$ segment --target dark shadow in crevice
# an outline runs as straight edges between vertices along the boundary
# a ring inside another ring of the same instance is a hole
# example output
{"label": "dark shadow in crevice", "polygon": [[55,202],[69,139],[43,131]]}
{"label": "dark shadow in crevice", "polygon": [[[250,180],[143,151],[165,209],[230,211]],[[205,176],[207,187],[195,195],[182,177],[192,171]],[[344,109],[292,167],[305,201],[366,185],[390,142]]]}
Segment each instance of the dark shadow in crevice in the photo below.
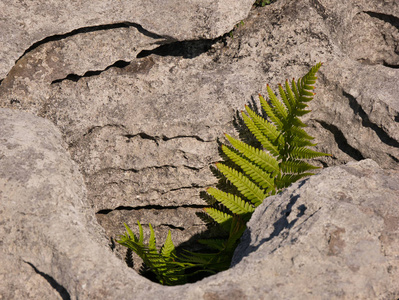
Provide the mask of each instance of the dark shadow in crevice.
{"label": "dark shadow in crevice", "polygon": [[99,76],[102,72],[106,71],[111,68],[123,68],[129,65],[131,63],[122,60],[118,60],[118,61],[102,70],[88,71],[83,75],[71,74],[67,75],[67,77],[60,79],[55,80],[50,83],[53,84],[59,83],[65,80],[69,80],[74,82],[78,82],[81,78],[86,77]]}
{"label": "dark shadow in crevice", "polygon": [[38,270],[32,263],[25,261],[23,261],[32,267],[34,271],[45,279],[51,286],[53,288],[57,291],[63,300],[69,300],[71,299],[70,295],[66,289],[61,285],[51,276]]}
{"label": "dark shadow in crevice", "polygon": [[141,58],[146,57],[153,54],[164,57],[169,56],[187,58],[194,58],[210,50],[213,44],[220,40],[220,37],[215,39],[192,40],[182,41],[178,41],[164,44],[154,49],[150,50],[143,50],[137,54],[136,58]]}
{"label": "dark shadow in crevice", "polygon": [[365,159],[361,152],[348,144],[347,140],[341,130],[336,126],[332,124],[329,124],[323,121],[319,120],[314,120],[317,122],[324,128],[332,133],[334,137],[336,143],[339,149],[354,159],[354,160],[359,161]]}
{"label": "dark shadow in crevice", "polygon": [[381,13],[374,12],[370,11],[365,11],[363,12],[374,18],[376,18],[383,21],[388,23],[395,27],[399,30],[399,18],[392,15]]}
{"label": "dark shadow in crevice", "polygon": [[399,69],[399,65],[396,65],[390,64],[385,61],[383,61],[383,66],[395,69]]}
{"label": "dark shadow in crevice", "polygon": [[349,104],[355,115],[359,115],[362,120],[362,126],[372,129],[376,134],[382,142],[392,147],[394,147],[399,148],[399,142],[392,138],[380,127],[376,124],[370,121],[369,117],[368,116],[361,106],[357,101],[356,98],[349,94],[344,91],[343,90],[343,95],[349,100]]}
{"label": "dark shadow in crevice", "polygon": [[121,28],[128,28],[132,27],[137,29],[140,33],[148,37],[155,39],[164,39],[155,43],[161,44],[176,41],[176,39],[172,37],[166,35],[162,36],[144,29],[140,24],[129,22],[122,22],[120,23],[109,24],[90,26],[84,27],[73,30],[67,33],[62,34],[58,34],[51,36],[45,38],[32,44],[20,57],[16,62],[18,62],[24,55],[42,45],[49,42],[61,40],[78,34],[94,32],[114,29]]}
{"label": "dark shadow in crevice", "polygon": [[100,214],[104,215],[108,214],[113,211],[117,211],[122,210],[126,211],[139,210],[147,210],[151,209],[160,210],[175,210],[179,208],[186,208],[201,209],[207,207],[207,205],[196,205],[192,204],[194,205],[165,206],[157,205],[151,205],[134,207],[128,206],[121,206],[117,207],[114,209],[104,209],[100,210],[95,214]]}

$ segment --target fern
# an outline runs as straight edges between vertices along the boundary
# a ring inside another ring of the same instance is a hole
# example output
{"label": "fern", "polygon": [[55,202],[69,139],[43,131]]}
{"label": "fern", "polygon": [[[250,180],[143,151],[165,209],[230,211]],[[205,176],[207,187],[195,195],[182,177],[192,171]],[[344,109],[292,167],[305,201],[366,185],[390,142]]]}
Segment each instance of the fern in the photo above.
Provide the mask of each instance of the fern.
{"label": "fern", "polygon": [[169,232],[165,243],[161,251],[157,252],[154,232],[150,224],[151,233],[148,246],[143,243],[143,229],[138,221],[140,234],[138,239],[126,224],[127,233],[118,242],[134,251],[142,258],[144,262],[155,274],[160,283],[168,285],[180,284],[186,281],[188,277],[201,273],[212,274],[227,269],[230,265],[235,248],[246,227],[246,223],[250,218],[255,209],[269,196],[277,193],[299,179],[314,174],[310,171],[318,168],[305,160],[327,155],[308,148],[316,145],[312,142],[313,138],[303,129],[307,126],[299,118],[310,112],[307,103],[312,100],[314,95],[312,91],[317,78],[316,74],[322,64],[318,63],[304,77],[278,86],[281,101],[267,84],[268,101],[259,94],[260,104],[268,119],[263,118],[247,106],[242,113],[242,118],[248,130],[263,147],[258,148],[227,135],[226,138],[230,145],[222,145],[221,150],[226,159],[224,163],[217,163],[216,167],[221,176],[220,181],[231,185],[229,189],[225,184],[220,186],[208,188],[204,197],[210,206],[204,209],[210,219],[225,231],[225,238],[198,240],[211,249],[210,253],[196,253],[187,251],[178,257]]}
{"label": "fern", "polygon": [[192,265],[188,263],[180,263],[176,261],[176,253],[174,245],[171,238],[171,233],[169,230],[165,243],[159,252],[157,251],[156,244],[155,234],[151,224],[149,224],[150,230],[150,236],[148,245],[144,244],[143,239],[143,228],[138,220],[139,234],[139,238],[137,238],[129,227],[125,223],[126,230],[125,234],[120,236],[120,240],[116,241],[120,244],[128,248],[138,254],[142,259],[147,268],[148,268],[155,274],[157,279],[161,284],[168,285],[173,285],[185,283],[185,279],[184,270]]}
{"label": "fern", "polygon": [[[303,129],[307,126],[298,118],[310,112],[307,108],[307,102],[311,101],[314,95],[312,91],[317,78],[315,74],[321,66],[321,62],[315,66],[302,78],[297,81],[286,82],[283,88],[281,84],[278,88],[281,101],[267,84],[268,102],[259,94],[260,105],[268,117],[268,120],[260,116],[247,106],[242,114],[243,121],[256,140],[261,143],[263,149],[259,149],[226,135],[230,145],[222,145],[221,149],[226,157],[231,161],[228,167],[225,163],[217,163],[216,167],[229,182],[237,188],[238,193],[231,193],[215,188],[209,188],[207,192],[214,200],[214,206],[204,209],[211,218],[222,226],[228,233],[227,238],[211,241],[212,248],[220,250],[213,255],[224,258],[225,264],[213,264],[213,259],[208,259],[208,268],[212,271],[216,272],[229,265],[237,243],[249,218],[256,207],[262,203],[265,198],[279,192],[294,182],[304,177],[314,175],[310,171],[318,168],[305,160],[327,155],[308,148],[316,145],[311,142],[313,138]],[[197,261],[201,254],[192,254],[193,262]],[[233,230],[233,226],[239,226]]]}

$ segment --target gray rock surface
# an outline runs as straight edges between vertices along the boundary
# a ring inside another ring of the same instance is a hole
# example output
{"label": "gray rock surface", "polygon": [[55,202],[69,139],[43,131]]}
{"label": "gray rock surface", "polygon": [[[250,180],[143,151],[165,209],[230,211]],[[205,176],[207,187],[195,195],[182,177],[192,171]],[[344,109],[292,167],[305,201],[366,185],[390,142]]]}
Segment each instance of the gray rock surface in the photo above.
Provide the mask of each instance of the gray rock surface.
{"label": "gray rock surface", "polygon": [[[124,229],[121,223],[125,222],[134,228],[137,219],[147,228],[149,222],[154,223],[157,236],[163,240],[168,229],[172,230],[173,240],[177,245],[206,228],[195,215],[205,204],[197,194],[216,182],[208,167],[219,159],[216,141],[225,132],[236,135],[233,122],[236,112],[257,97],[258,92],[265,93],[266,82],[274,87],[285,78],[300,77],[316,62],[323,61],[324,65],[320,71],[315,100],[311,103],[312,113],[306,116],[310,133],[316,137],[319,150],[333,154],[333,158],[327,158],[316,162],[326,167],[371,158],[385,169],[399,169],[399,84],[399,29],[399,8],[396,0],[380,2],[361,0],[344,2],[321,0],[279,0],[270,6],[253,9],[241,25],[236,27],[231,37],[216,38],[227,32],[242,18],[247,15],[250,5],[249,1],[190,1],[178,10],[178,16],[167,13],[175,2],[169,0],[153,9],[154,13],[162,11],[160,18],[140,18],[142,11],[132,9],[139,2],[96,2],[76,4],[64,3],[58,8],[54,1],[43,10],[43,2],[35,1],[22,8],[22,2],[4,1],[0,3],[0,59],[0,80],[0,107],[23,110],[52,121],[61,132],[68,152],[78,165],[87,189],[88,209],[95,212],[97,220],[104,228],[110,244]],[[116,245],[115,253],[122,259],[125,250]],[[34,282],[38,273],[31,272]],[[150,8],[153,2],[146,1]],[[25,269],[27,264],[19,262]]]}
{"label": "gray rock surface", "polygon": [[67,37],[87,32],[94,32],[117,28],[126,27],[140,28],[142,33],[171,41],[176,40],[193,40],[202,38],[211,39],[230,31],[239,21],[246,17],[253,3],[252,0],[237,1],[233,0],[198,0],[186,1],[182,6],[181,1],[175,0],[158,1],[154,0],[100,0],[80,2],[49,1],[37,0],[24,1],[4,0],[0,4],[0,79],[4,77],[17,60],[27,51],[41,43],[51,40],[61,40]]}
{"label": "gray rock surface", "polygon": [[[278,196],[268,198],[255,212],[248,224],[248,229],[244,235],[233,259],[231,274],[244,272],[243,276],[254,276],[250,282],[256,281],[256,276],[248,273],[258,274],[259,283],[253,285],[261,288],[266,299],[397,299],[399,295],[399,285],[397,279],[399,275],[398,243],[399,239],[399,217],[398,205],[399,197],[399,171],[384,172],[372,159],[326,169],[319,174],[295,184]],[[240,284],[238,280],[234,284],[238,289]]]}
{"label": "gray rock surface", "polygon": [[319,174],[295,184],[279,195],[268,198],[256,211],[235,255],[233,268],[193,284],[174,287],[164,287],[144,279],[114,256],[87,200],[84,181],[66,149],[61,132],[48,121],[24,112],[0,108],[0,128],[2,140],[0,147],[0,184],[1,188],[0,215],[0,235],[2,239],[0,246],[0,298],[5,299],[134,299],[305,299],[396,299],[399,295],[397,279],[399,275],[399,200],[399,171],[385,171],[371,160],[325,169]]}

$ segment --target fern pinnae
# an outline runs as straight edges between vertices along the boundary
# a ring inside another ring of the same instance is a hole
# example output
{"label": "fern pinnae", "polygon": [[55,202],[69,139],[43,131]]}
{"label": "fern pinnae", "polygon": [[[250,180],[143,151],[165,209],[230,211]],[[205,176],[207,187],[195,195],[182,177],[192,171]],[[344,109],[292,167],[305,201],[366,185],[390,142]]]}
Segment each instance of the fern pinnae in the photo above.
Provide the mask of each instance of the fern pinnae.
{"label": "fern pinnae", "polygon": [[[269,118],[270,120],[274,125],[280,132],[283,130],[284,126],[284,124],[278,116],[277,116],[272,108],[272,105],[271,105],[265,100],[263,96],[259,94],[259,98],[261,105],[261,106]],[[268,86],[267,85],[268,92],[269,94],[269,90],[271,91],[270,87]]]}
{"label": "fern pinnae", "polygon": [[212,207],[207,207],[209,208],[204,208],[204,211],[213,219],[218,223],[221,224],[230,221],[232,218],[232,216],[227,214],[228,213],[223,212]]}
{"label": "fern pinnae", "polygon": [[270,173],[265,172],[264,170],[260,168],[249,160],[243,157],[241,153],[239,154],[228,146],[223,145],[222,149],[225,154],[235,163],[242,169],[244,173],[248,176],[262,188],[267,189],[271,189],[274,184],[273,180],[270,176]]}
{"label": "fern pinnae", "polygon": [[283,102],[286,107],[288,111],[288,115],[291,115],[292,113],[292,111],[295,106],[295,105],[292,100],[289,96],[289,94],[285,91],[284,90],[281,84],[279,84],[278,87],[280,96],[283,101]]}
{"label": "fern pinnae", "polygon": [[216,165],[219,170],[226,176],[228,180],[234,184],[240,192],[245,197],[250,201],[256,206],[260,205],[266,196],[268,194],[263,191],[255,184],[244,175],[240,172],[225,165],[221,163],[217,163]]}
{"label": "fern pinnae", "polygon": [[218,189],[211,187],[212,188],[208,188],[207,192],[214,197],[231,211],[232,213],[241,215],[244,214],[250,213],[254,211],[254,208],[247,202],[241,199],[239,196],[227,193],[224,192]]}
{"label": "fern pinnae", "polygon": [[288,160],[286,161],[281,163],[281,169],[283,173],[289,173],[296,174],[303,173],[307,171],[315,169],[319,169],[320,167],[315,166],[301,160]]}
{"label": "fern pinnae", "polygon": [[226,138],[227,138],[231,145],[239,151],[250,160],[252,161],[264,170],[273,174],[277,174],[279,171],[279,166],[277,160],[266,152],[262,150],[249,145],[226,134]]}
{"label": "fern pinnae", "polygon": [[171,236],[171,232],[169,229],[167,237],[163,246],[161,250],[162,255],[166,256],[170,256],[175,250],[175,247],[172,240]]}
{"label": "fern pinnae", "polygon": [[[272,90],[268,84],[267,86],[267,90],[269,97],[270,102],[269,106],[273,112],[275,117],[278,118],[278,123],[281,122],[281,128],[278,129],[282,130],[286,125],[287,121],[288,113],[287,109],[277,97]],[[276,122],[276,119],[272,121]]]}
{"label": "fern pinnae", "polygon": [[304,147],[293,147],[290,153],[290,155],[292,158],[299,159],[311,159],[322,156],[331,156],[328,154],[312,150],[308,148]]}
{"label": "fern pinnae", "polygon": [[[280,131],[276,128],[276,126],[259,115],[252,110],[247,106],[245,107],[246,111],[253,122],[260,131],[272,144],[273,145],[278,148],[279,145],[284,144],[284,140],[282,136]],[[270,151],[270,150],[266,148],[266,149]]]}

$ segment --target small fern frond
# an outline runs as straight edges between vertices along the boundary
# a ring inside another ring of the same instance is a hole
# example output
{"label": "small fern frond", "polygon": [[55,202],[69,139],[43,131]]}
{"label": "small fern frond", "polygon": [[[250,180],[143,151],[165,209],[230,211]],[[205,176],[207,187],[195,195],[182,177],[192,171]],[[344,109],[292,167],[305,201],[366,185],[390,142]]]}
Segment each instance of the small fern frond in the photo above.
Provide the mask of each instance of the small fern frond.
{"label": "small fern frond", "polygon": [[232,213],[241,215],[242,214],[252,213],[255,209],[249,203],[243,200],[239,197],[235,195],[223,192],[218,189],[211,187],[207,189],[207,192],[211,195],[217,200],[227,207]]}
{"label": "small fern frond", "polygon": [[326,156],[330,156],[330,155],[325,153],[319,152],[309,149],[305,147],[292,147],[290,153],[290,157],[296,159],[313,159],[317,157]]}
{"label": "small fern frond", "polygon": [[291,99],[289,93],[285,91],[284,90],[281,84],[279,84],[278,87],[280,96],[284,104],[288,111],[288,114],[291,114],[295,106],[295,102],[291,100],[294,100],[292,99]]}
{"label": "small fern frond", "polygon": [[[266,102],[266,101],[263,97],[259,97],[264,99],[260,99],[262,108],[264,108],[266,112],[272,121],[280,131],[283,131],[286,126],[288,113],[287,110],[271,89],[269,85],[267,85],[267,91],[269,98],[270,104]],[[268,114],[271,113],[271,115]]]}
{"label": "small fern frond", "polygon": [[232,220],[232,216],[226,213],[211,207],[206,207],[208,208],[204,208],[204,211],[213,219],[214,219],[217,223],[222,224]]}
{"label": "small fern frond", "polygon": [[239,151],[251,161],[252,161],[266,172],[270,172],[272,174],[279,174],[279,166],[277,160],[273,157],[261,149],[256,148],[249,145],[226,134],[226,137],[229,141],[232,146]]}
{"label": "small fern frond", "polygon": [[245,175],[247,175],[256,183],[263,189],[271,190],[273,188],[274,184],[273,178],[271,177],[269,173],[265,172],[265,171],[249,161],[236,151],[227,146],[223,145],[222,148],[223,152],[235,163],[244,171]]}
{"label": "small fern frond", "polygon": [[175,246],[174,245],[171,237],[171,233],[169,229],[167,237],[163,246],[161,250],[162,255],[168,257],[170,257],[175,250]]}
{"label": "small fern frond", "polygon": [[221,163],[217,163],[216,165],[219,170],[224,174],[229,181],[233,183],[242,194],[245,197],[250,201],[256,206],[260,205],[263,201],[267,194],[255,184],[244,175],[240,172],[225,165]]}
{"label": "small fern frond", "polygon": [[314,166],[304,161],[300,160],[287,160],[289,161],[282,162],[281,165],[281,169],[283,173],[287,173],[296,174],[303,173],[310,170],[319,168],[321,167]]}
{"label": "small fern frond", "polygon": [[[246,111],[251,119],[258,129],[272,144],[273,145],[278,148],[280,146],[284,144],[284,139],[281,133],[274,124],[265,119],[261,116],[256,113],[252,110],[246,105],[245,107]],[[270,151],[270,150],[266,148],[266,149]]]}

